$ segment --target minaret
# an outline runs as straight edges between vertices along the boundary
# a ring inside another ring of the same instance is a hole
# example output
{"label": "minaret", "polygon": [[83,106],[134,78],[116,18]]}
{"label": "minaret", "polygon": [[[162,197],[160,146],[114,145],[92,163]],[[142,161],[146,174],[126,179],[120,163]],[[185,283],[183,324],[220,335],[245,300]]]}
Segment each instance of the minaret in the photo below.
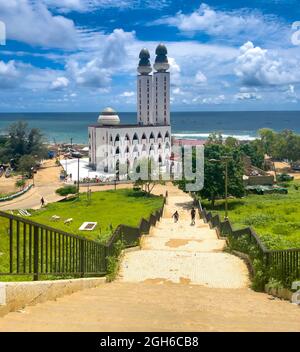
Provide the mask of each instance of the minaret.
{"label": "minaret", "polygon": [[139,57],[140,61],[137,70],[140,73],[137,77],[137,120],[138,124],[143,125],[153,125],[153,111],[152,106],[153,108],[152,99],[152,75],[149,74],[152,72],[150,61],[150,55],[148,50],[144,48],[141,51]]}
{"label": "minaret", "polygon": [[166,125],[170,125],[170,73],[166,71],[169,69],[169,65],[167,55],[167,49],[164,44],[159,44],[156,49],[156,57],[154,67],[156,71],[153,76],[153,114],[154,124]]}

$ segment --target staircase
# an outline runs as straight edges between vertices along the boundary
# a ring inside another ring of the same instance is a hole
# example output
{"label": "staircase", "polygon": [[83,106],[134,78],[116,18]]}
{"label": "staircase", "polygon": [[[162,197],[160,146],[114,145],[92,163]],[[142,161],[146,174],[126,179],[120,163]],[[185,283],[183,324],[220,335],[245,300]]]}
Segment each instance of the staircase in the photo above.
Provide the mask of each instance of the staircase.
{"label": "staircase", "polygon": [[[208,228],[210,226],[197,217],[195,226],[191,226],[190,212],[193,201],[188,195],[174,187],[169,192],[168,200],[163,217],[152,231],[150,235],[144,236],[141,242],[141,250],[132,252],[126,253],[123,259],[118,280],[124,282],[146,282],[161,283],[165,282],[195,284],[216,288],[241,288],[249,286],[248,271],[244,262],[238,258],[223,251],[227,243],[217,237],[215,230]],[[179,221],[175,224],[171,215],[177,210],[179,214]]]}

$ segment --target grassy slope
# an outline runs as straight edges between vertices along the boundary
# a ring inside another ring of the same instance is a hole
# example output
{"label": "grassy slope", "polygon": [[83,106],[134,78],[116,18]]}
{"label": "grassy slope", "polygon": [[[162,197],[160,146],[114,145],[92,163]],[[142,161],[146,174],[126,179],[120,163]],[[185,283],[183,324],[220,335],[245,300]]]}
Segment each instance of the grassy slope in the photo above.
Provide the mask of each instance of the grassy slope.
{"label": "grassy slope", "polygon": [[[262,238],[269,249],[277,249],[300,248],[300,187],[297,191],[293,185],[300,185],[300,182],[291,182],[289,188],[289,195],[283,195],[278,194],[268,195],[250,195],[242,199],[229,199],[229,217],[236,230],[250,225]],[[224,206],[223,201],[218,201],[213,212],[219,214],[224,218]],[[209,210],[211,210],[210,205],[206,200],[202,204]]]}
{"label": "grassy slope", "polygon": [[[96,192],[92,194],[92,203],[88,205],[86,199],[86,194],[80,194],[80,200],[74,200],[63,202],[50,204],[43,209],[36,211],[31,211],[32,215],[29,219],[38,222],[63,230],[70,233],[86,237],[90,239],[100,239],[106,241],[111,232],[108,228],[111,223],[114,229],[120,224],[124,224],[132,226],[138,226],[141,218],[148,218],[151,213],[161,208],[164,200],[160,197],[155,196],[147,197],[142,193],[124,189],[126,190]],[[9,255],[8,220],[0,217],[0,272],[7,272],[9,263]],[[95,230],[91,232],[78,230],[81,224],[86,221],[90,221],[99,222]],[[63,221],[68,218],[74,218],[73,224],[68,225],[64,225]],[[61,221],[55,222],[50,220],[52,215],[57,215],[61,217]],[[15,278],[19,280],[25,278]]]}
{"label": "grassy slope", "polygon": [[[111,223],[114,229],[120,224],[124,224],[132,226],[138,226],[139,222],[142,217],[148,218],[151,213],[159,209],[162,205],[162,198],[154,196],[147,197],[142,193],[126,189],[125,190],[93,192],[90,206],[86,199],[86,194],[80,194],[80,200],[73,200],[50,204],[45,208],[32,213],[32,217],[29,219],[75,234],[94,239],[99,236],[104,239],[111,234],[109,228]],[[98,224],[94,231],[78,231],[79,227],[86,221],[97,222]],[[50,221],[53,215],[61,216],[61,220],[57,222]],[[69,225],[64,225],[64,219],[73,218],[73,222]]]}

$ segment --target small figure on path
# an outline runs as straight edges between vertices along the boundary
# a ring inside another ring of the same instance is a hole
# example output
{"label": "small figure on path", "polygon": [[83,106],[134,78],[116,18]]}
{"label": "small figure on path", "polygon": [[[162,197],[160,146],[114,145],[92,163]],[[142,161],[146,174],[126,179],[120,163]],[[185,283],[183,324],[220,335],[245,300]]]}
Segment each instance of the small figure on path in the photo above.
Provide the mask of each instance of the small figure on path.
{"label": "small figure on path", "polygon": [[177,223],[179,219],[179,215],[178,211],[174,211],[176,212],[171,216],[174,218],[174,222]]}
{"label": "small figure on path", "polygon": [[43,197],[41,199],[41,207],[44,207],[45,203],[45,201]]}
{"label": "small figure on path", "polygon": [[195,225],[195,220],[196,212],[194,206],[191,211],[191,224],[192,226]]}

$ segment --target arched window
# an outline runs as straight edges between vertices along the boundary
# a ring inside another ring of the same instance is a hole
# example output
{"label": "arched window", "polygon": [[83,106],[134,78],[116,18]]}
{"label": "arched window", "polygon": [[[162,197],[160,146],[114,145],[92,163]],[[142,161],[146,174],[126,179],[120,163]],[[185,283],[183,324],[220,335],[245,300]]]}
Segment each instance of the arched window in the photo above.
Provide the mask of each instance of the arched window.
{"label": "arched window", "polygon": [[161,163],[162,163],[162,159],[161,155],[159,155],[158,162]]}
{"label": "arched window", "polygon": [[142,150],[144,152],[148,151],[147,150],[147,149],[146,145],[143,145]]}
{"label": "arched window", "polygon": [[154,147],[153,143],[152,145],[151,143],[150,150],[149,149],[150,152],[155,150]]}
{"label": "arched window", "polygon": [[115,142],[119,142],[120,141],[120,137],[118,133],[115,139]]}
{"label": "arched window", "polygon": [[143,132],[142,139],[146,139],[147,141],[147,136],[146,138],[145,132],[144,134]]}
{"label": "arched window", "polygon": [[133,137],[133,141],[139,141],[137,133],[135,133]]}
{"label": "arched window", "polygon": [[162,136],[160,132],[158,134],[158,138],[162,138]]}
{"label": "arched window", "polygon": [[138,152],[138,148],[137,145],[135,145],[133,151],[134,152]]}
{"label": "arched window", "polygon": [[125,139],[125,141],[129,141],[130,139],[128,135],[129,134],[126,134]]}
{"label": "arched window", "polygon": [[150,137],[150,139],[154,139],[154,135],[153,132],[151,132]]}
{"label": "arched window", "polygon": [[125,152],[125,153],[129,153],[130,151],[129,147],[127,145]]}
{"label": "arched window", "polygon": [[170,149],[170,145],[168,141],[166,144],[165,150],[166,149]]}
{"label": "arched window", "polygon": [[165,135],[165,138],[170,138],[170,135],[168,131],[167,131]]}
{"label": "arched window", "polygon": [[158,148],[160,151],[162,148],[162,147],[161,143],[159,143]]}
{"label": "arched window", "polygon": [[116,149],[116,155],[119,155],[120,153],[120,148],[118,146]]}

